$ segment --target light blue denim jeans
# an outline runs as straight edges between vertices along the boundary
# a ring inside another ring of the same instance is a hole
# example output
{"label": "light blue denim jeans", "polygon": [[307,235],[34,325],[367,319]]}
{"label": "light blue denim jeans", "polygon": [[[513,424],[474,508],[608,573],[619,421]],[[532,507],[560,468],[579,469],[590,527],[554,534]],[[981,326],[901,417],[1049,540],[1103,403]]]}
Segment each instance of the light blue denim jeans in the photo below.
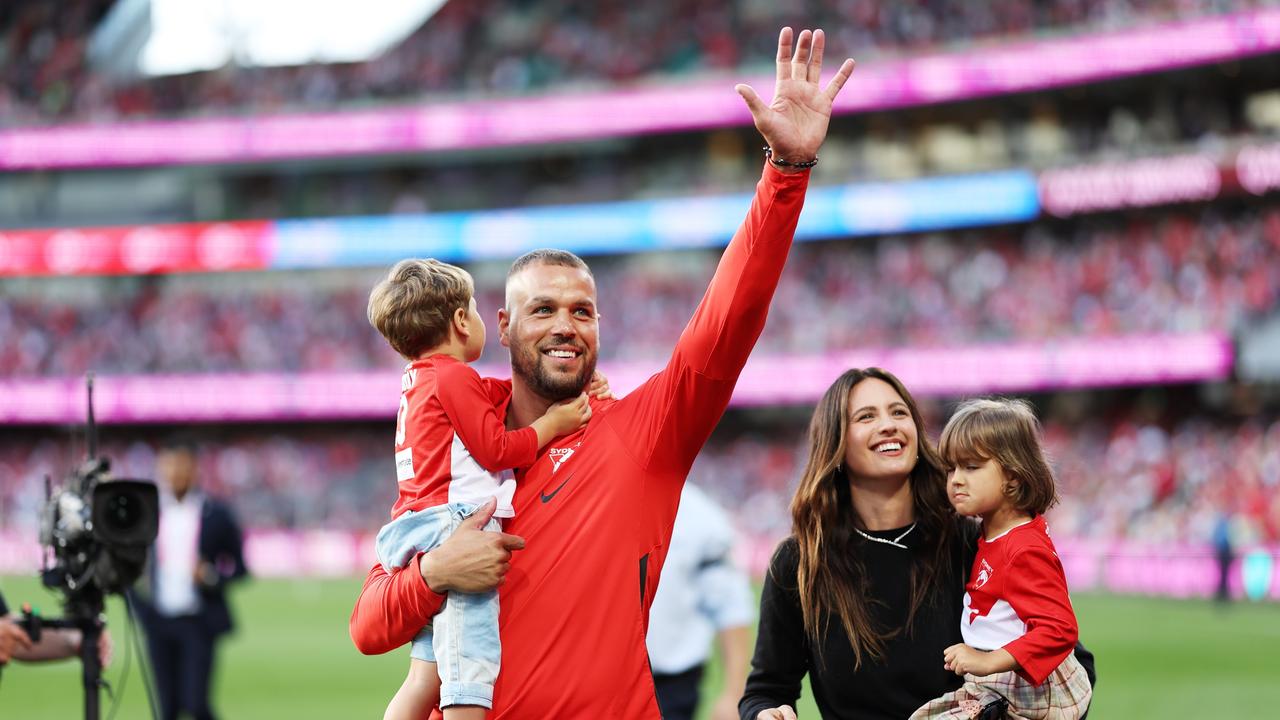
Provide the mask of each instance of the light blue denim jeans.
{"label": "light blue denim jeans", "polygon": [[[475,705],[492,708],[493,687],[499,671],[501,650],[498,628],[499,605],[496,591],[476,594],[449,592],[442,608],[430,624],[416,636],[411,646],[411,657],[436,663],[441,681],[440,706]],[[448,538],[464,519],[474,513],[479,505],[471,503],[452,503],[416,511],[407,511],[383,527],[375,540],[379,560],[387,569],[404,567],[418,553],[432,550]],[[486,531],[501,531],[500,521],[493,517],[485,526]]]}

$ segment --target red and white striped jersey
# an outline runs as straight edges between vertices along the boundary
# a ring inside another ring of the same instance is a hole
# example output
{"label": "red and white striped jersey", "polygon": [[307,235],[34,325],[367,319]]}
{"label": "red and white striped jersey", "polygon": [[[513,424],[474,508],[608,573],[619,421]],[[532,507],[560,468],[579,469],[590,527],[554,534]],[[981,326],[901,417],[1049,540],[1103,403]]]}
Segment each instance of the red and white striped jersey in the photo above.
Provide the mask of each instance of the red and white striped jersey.
{"label": "red and white striped jersey", "polygon": [[964,601],[961,629],[966,644],[981,650],[1006,649],[1020,665],[1019,674],[1037,686],[1073,651],[1078,635],[1078,627],[1068,594],[1064,571],[1041,515],[1029,522],[1018,526],[991,540],[980,538]]}
{"label": "red and white striped jersey", "polygon": [[453,502],[482,503],[492,496],[499,498],[495,517],[513,517],[512,499],[515,489],[514,469],[534,463],[538,448],[536,431],[530,427],[508,432],[495,407],[495,400],[509,396],[509,384],[483,379],[470,365],[448,355],[435,355],[409,363],[403,375],[395,441],[395,456],[399,495],[391,514],[395,518],[407,510],[417,510]]}

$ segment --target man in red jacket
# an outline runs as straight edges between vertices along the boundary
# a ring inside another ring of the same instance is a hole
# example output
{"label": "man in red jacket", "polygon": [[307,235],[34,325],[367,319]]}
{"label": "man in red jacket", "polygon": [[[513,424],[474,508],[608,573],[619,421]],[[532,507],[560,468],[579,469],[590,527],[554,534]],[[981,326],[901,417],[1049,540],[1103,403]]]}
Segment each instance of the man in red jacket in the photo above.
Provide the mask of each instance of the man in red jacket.
{"label": "man in red jacket", "polygon": [[[441,546],[392,575],[375,565],[350,620],[351,636],[362,653],[385,652],[410,640],[438,609],[443,591],[475,592],[501,585],[502,668],[494,693],[493,719],[659,718],[645,647],[647,620],[687,472],[727,406],[739,373],[759,336],[793,238],[812,166],[826,133],[832,102],[852,72],[853,60],[846,60],[824,90],[818,82],[824,45],[823,31],[801,32],[794,46],[790,27],[780,33],[774,100],[767,106],[748,85],[737,86],[771,151],[746,220],[729,244],[706,293],[664,369],[621,400],[592,400],[591,424],[546,445],[532,466],[520,472],[508,534],[478,532],[488,513],[481,512]],[[510,429],[527,426],[555,402],[581,394],[595,369],[598,341],[596,290],[589,268],[572,253],[544,249],[518,258],[508,276],[506,302],[497,319],[502,343],[510,349],[513,373],[510,395],[497,399],[496,407]],[[512,558],[524,538],[529,547]]]}

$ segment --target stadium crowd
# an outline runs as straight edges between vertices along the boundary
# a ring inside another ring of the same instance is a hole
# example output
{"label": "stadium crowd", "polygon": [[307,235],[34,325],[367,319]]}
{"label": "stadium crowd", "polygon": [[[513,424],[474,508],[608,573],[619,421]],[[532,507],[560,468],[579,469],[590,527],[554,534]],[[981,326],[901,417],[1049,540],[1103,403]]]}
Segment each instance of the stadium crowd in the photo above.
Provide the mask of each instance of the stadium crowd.
{"label": "stadium crowd", "polygon": [[[1101,420],[1082,417],[1078,411],[1058,409],[1046,418],[1046,438],[1058,476],[1062,503],[1049,514],[1056,536],[1106,539],[1133,538],[1151,542],[1208,541],[1219,513],[1234,514],[1245,522],[1248,537],[1256,541],[1280,542],[1280,418],[1265,413],[1242,420],[1205,410],[1170,422],[1157,413],[1137,411]],[[231,499],[246,527],[261,529],[314,529],[376,531],[397,494],[391,448],[391,421],[345,426],[229,428],[211,430],[199,450],[199,474],[204,488]],[[732,412],[699,458],[690,477],[732,511],[742,533],[767,542],[786,535],[790,524],[789,501],[803,465],[805,417],[799,414],[769,420],[767,426],[736,426]],[[44,474],[63,475],[77,456],[66,443],[43,436],[32,443],[14,439],[0,445],[0,524],[15,531],[34,533],[43,499]],[[103,445],[120,476],[154,476],[154,446],[145,440],[153,431],[114,431],[119,438]]]}
{"label": "stadium crowd", "polygon": [[[1131,415],[1105,420],[1048,416],[1045,423],[1046,444],[1058,479],[1061,504],[1048,514],[1056,536],[1104,539],[1129,538],[1152,542],[1208,542],[1219,514],[1233,515],[1243,520],[1248,540],[1271,542],[1280,541],[1280,420],[1258,416],[1242,421],[1198,413],[1173,423]],[[759,430],[712,444],[699,458],[689,479],[709,489],[728,506],[734,508],[742,531],[769,539],[785,536],[791,527],[788,505],[804,463],[803,422],[788,427]]]}
{"label": "stadium crowd", "polygon": [[[1241,324],[1273,312],[1280,297],[1280,207],[1266,204],[1236,212],[1228,206],[1097,217],[973,231],[801,244],[793,251],[757,354],[816,354],[831,350],[897,346],[958,346],[990,341],[1036,341],[1058,337],[1238,330]],[[0,279],[0,337],[0,376],[76,376],[88,370],[117,374],[271,371],[289,372],[398,367],[402,362],[368,324],[365,312],[368,293],[384,269],[156,276]],[[610,288],[601,298],[604,331],[610,336],[602,360],[660,359],[667,353],[714,271],[719,252],[709,250],[591,258],[599,286]],[[475,265],[478,307],[491,328],[486,358],[505,358],[494,324],[506,268],[502,263]]]}
{"label": "stadium crowd", "polygon": [[[230,430],[226,435],[202,436],[193,430],[191,437],[201,437],[197,476],[203,490],[230,500],[243,524],[251,528],[377,529],[396,496],[395,482],[383,483],[389,464],[386,451],[395,428],[388,422],[385,427],[373,424],[317,429],[300,426]],[[82,438],[41,433],[19,440],[23,433],[14,432],[0,446],[0,527],[35,536],[44,503],[44,477],[50,473],[56,486],[84,456]],[[140,439],[125,441],[105,437],[100,454],[111,459],[116,477],[155,478],[157,445],[166,439],[166,431],[149,429],[130,436]]]}
{"label": "stadium crowd", "polygon": [[[943,112],[930,108],[837,118],[812,178],[817,185],[904,180],[930,176],[1017,168],[1042,169],[1086,163],[1187,153],[1215,154],[1248,142],[1267,142],[1280,136],[1280,71],[1259,61],[1245,68],[1249,81],[1224,86],[1218,73],[1184,74],[1164,82],[1147,80],[1096,91],[1084,99],[1061,93],[952,107]],[[218,215],[203,220],[415,213],[594,202],[748,191],[757,175],[760,159],[757,139],[750,127],[638,138],[602,147],[553,148],[496,163],[471,157],[445,158],[426,164],[410,159],[386,160],[371,167],[296,170],[268,168],[224,177],[220,183]]]}
{"label": "stadium crowd", "polygon": [[618,2],[480,0],[447,2],[429,21],[385,55],[363,63],[258,69],[234,68],[116,84],[94,72],[85,56],[89,36],[114,0],[74,0],[52,3],[41,0],[15,0],[0,6],[0,125],[29,125],[69,119],[103,121],[120,118],[328,108],[339,102],[410,100],[444,92],[521,93],[558,85],[625,82],[648,76],[767,67],[779,25],[798,22],[828,28],[833,47],[854,48],[862,60],[885,52],[909,52],[1000,37],[1121,28],[1150,20],[1185,18],[1274,4],[1276,0],[1005,0],[977,3],[960,0],[917,0],[889,3],[872,0],[810,0],[795,6],[752,0],[715,4],[689,0],[637,5]]}

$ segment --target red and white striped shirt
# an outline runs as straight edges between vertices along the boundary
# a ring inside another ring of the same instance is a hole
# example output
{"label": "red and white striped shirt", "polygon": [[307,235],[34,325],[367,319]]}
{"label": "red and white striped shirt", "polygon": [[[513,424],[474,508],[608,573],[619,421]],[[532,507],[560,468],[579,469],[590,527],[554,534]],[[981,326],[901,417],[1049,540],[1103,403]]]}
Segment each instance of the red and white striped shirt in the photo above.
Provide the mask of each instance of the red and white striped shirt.
{"label": "red and white striped shirt", "polygon": [[448,355],[435,355],[409,363],[402,377],[402,392],[397,419],[395,455],[399,497],[392,510],[392,518],[412,510],[459,502],[479,504],[496,495],[498,502],[494,517],[513,518],[512,498],[515,490],[514,469],[533,464],[538,450],[537,433],[531,426],[508,432],[495,407],[495,400],[509,395],[509,384],[483,379],[470,365]]}
{"label": "red and white striped shirt", "polygon": [[981,650],[1006,649],[1020,665],[1019,675],[1035,685],[1041,684],[1073,651],[1078,635],[1078,625],[1068,594],[1064,571],[1048,533],[1044,517],[1039,516],[990,540],[980,538],[964,601],[961,629],[966,644]]}

